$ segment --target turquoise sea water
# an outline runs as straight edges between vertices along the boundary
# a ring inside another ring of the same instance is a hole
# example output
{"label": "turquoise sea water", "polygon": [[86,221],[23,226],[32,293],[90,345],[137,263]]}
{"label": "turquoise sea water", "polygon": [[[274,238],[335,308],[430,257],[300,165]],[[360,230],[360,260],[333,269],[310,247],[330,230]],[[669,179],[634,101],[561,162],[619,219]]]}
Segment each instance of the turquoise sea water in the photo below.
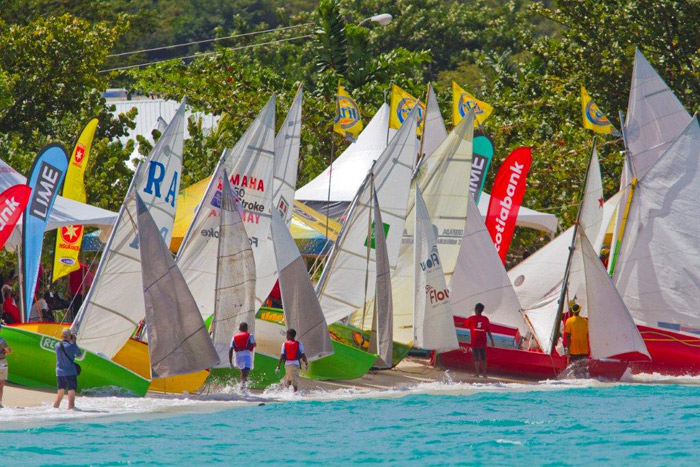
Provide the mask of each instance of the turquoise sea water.
{"label": "turquoise sea water", "polygon": [[210,413],[181,414],[169,417],[115,421],[97,419],[12,430],[11,422],[3,423],[0,433],[0,464],[121,464],[132,463],[201,465],[218,462],[235,465],[292,463],[329,465],[336,464],[383,463],[393,465],[436,465],[472,463],[489,465],[574,464],[697,465],[700,452],[700,392],[698,387],[671,385],[619,385],[562,389],[480,390],[472,394],[450,395],[408,394],[402,397],[386,398],[363,398],[335,401],[291,401],[236,408]]}

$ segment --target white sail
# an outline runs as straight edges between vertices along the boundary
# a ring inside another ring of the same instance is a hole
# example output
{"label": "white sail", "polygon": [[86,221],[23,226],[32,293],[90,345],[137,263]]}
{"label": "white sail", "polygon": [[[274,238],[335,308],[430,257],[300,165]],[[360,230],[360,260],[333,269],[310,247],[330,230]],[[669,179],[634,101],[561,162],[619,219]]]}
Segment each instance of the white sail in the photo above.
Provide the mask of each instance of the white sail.
{"label": "white sail", "polygon": [[243,321],[247,323],[249,332],[255,334],[255,315],[256,311],[255,294],[256,268],[252,248],[241,216],[242,208],[235,197],[224,171],[224,177],[218,178],[222,184],[222,192],[218,246],[214,315],[211,325],[213,342],[219,357],[219,363],[226,366],[231,339]]}
{"label": "white sail", "polygon": [[426,107],[426,111],[423,140],[423,153],[426,156],[431,156],[447,137],[447,133],[434,90],[430,84],[428,84],[428,94]]}
{"label": "white sail", "polygon": [[177,263],[194,295],[203,317],[207,318],[213,314],[215,303],[215,291],[221,198],[221,179],[225,169],[244,208],[243,217],[246,232],[250,238],[256,265],[256,309],[267,298],[276,278],[274,267],[274,254],[270,242],[270,207],[272,203],[274,159],[274,133],[275,103],[274,95],[268,102],[243,136],[232,150],[226,151],[214,172],[206,192],[178,252]]}
{"label": "white sail", "polygon": [[[375,292],[373,324],[370,339],[369,352],[378,354],[374,367],[385,369],[392,367],[393,347],[393,322],[393,310],[391,286],[391,269],[389,263],[386,240],[383,229],[374,228],[370,234],[371,242],[375,244],[376,264]],[[372,212],[374,216],[373,225],[378,226],[383,225],[381,213],[374,184],[372,178]]]}
{"label": "white sail", "polygon": [[[530,309],[537,306],[546,297],[560,289],[566,267],[569,248],[573,239],[573,228],[572,226],[550,242],[510,270],[508,274],[523,309]],[[600,250],[606,232],[620,200],[620,192],[604,202],[602,223],[596,240],[593,244],[596,251]]]}
{"label": "white sail", "polygon": [[432,222],[420,190],[417,186],[415,192],[415,224],[414,235],[415,241],[414,258],[415,269],[414,278],[414,346],[427,350],[446,351],[458,348],[458,343],[449,295],[438,249],[436,229]]}
{"label": "white sail", "polygon": [[333,353],[333,348],[324,315],[310,279],[308,275],[305,263],[284,221],[277,211],[273,210],[271,226],[282,299],[286,326],[297,331],[297,340],[303,342],[305,349],[305,353],[310,362]]}
{"label": "white sail", "polygon": [[[370,280],[366,290],[362,286],[365,282],[365,276],[374,277],[376,273],[376,262],[373,248],[367,259],[368,224],[371,196],[358,195],[338,239],[334,245],[328,262],[317,287],[317,292],[328,323],[332,323],[345,317],[362,308],[366,298],[374,296],[374,282]],[[376,192],[384,224],[389,262],[392,269],[396,267],[401,242],[405,224],[411,176],[417,151],[417,141],[415,137],[417,109],[415,107],[389,145],[376,162],[373,168]],[[368,184],[361,186],[360,192],[367,192],[370,188]]]}
{"label": "white sail", "polygon": [[603,359],[632,354],[644,355],[649,358],[649,353],[638,329],[623,300],[585,234],[583,230],[579,229],[576,242],[575,251],[581,256],[584,272],[586,303],[584,310],[587,314],[589,326],[589,338],[591,357],[595,359]]}
{"label": "white sail", "polygon": [[[463,188],[469,179],[473,154],[473,112],[470,112],[450,133],[437,150],[422,160],[412,184],[413,190],[417,184],[420,188],[431,218],[438,230],[437,237],[438,247],[446,282],[449,282],[457,260],[466,219],[469,193]],[[410,344],[413,340],[414,251],[413,244],[415,194],[411,193],[409,199],[405,227],[396,270],[392,273],[392,283],[394,310],[394,341]],[[359,313],[353,316],[352,323],[364,329],[370,321],[362,322],[362,317]]]}
{"label": "white sail", "polygon": [[295,194],[300,146],[303,91],[301,85],[276,137],[275,142],[274,184],[273,195],[273,204],[283,215],[286,224],[289,225],[292,219],[293,205]]}
{"label": "white sail", "polygon": [[634,67],[628,105],[625,128],[625,138],[635,176],[640,179],[665,152],[669,146],[690,122],[691,117],[676,96],[654,69],[639,50],[636,50]]}
{"label": "white sail", "polygon": [[138,233],[135,228],[136,206],[134,199],[137,193],[147,206],[165,242],[169,244],[172,233],[181,176],[185,114],[185,99],[146,160],[137,169],[114,228],[101,259],[96,277],[73,326],[83,347],[90,351],[112,357],[120,350],[144,316],[145,308],[143,294],[135,292],[142,289],[142,275]]}
{"label": "white sail", "polygon": [[584,189],[584,199],[579,217],[579,223],[584,230],[587,238],[597,239],[603,222],[604,204],[603,190],[601,172],[596,148],[594,145],[586,179],[586,185]]}
{"label": "white sail", "polygon": [[637,323],[657,327],[663,327],[683,331],[685,327],[700,328],[700,224],[700,210],[698,202],[700,198],[700,127],[696,116],[659,160],[652,166],[638,183],[631,205],[614,276],[616,285]]}
{"label": "white sail", "polygon": [[463,317],[471,315],[477,303],[482,303],[485,307],[484,313],[491,322],[517,328],[524,334],[528,329],[520,312],[521,306],[480,214],[472,197],[468,196],[468,212],[460,249],[450,285],[450,300],[454,314]]}
{"label": "white sail", "polygon": [[217,353],[190,291],[169,250],[160,233],[159,229],[145,204],[138,195],[129,201],[130,205],[136,205],[137,214],[136,225],[140,238],[140,249],[141,263],[143,267],[142,279],[152,379],[191,373],[209,368],[218,362]]}

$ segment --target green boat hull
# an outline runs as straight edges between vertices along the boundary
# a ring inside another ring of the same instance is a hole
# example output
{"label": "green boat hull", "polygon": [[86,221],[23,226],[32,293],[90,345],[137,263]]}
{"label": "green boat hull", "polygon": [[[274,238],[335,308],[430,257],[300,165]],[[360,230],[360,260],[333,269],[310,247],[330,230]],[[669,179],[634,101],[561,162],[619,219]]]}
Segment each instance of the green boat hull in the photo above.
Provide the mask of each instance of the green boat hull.
{"label": "green boat hull", "polygon": [[[248,377],[248,388],[253,389],[264,389],[279,382],[284,375],[283,368],[278,376],[274,373],[277,366],[278,359],[258,352],[254,353],[254,365]],[[240,372],[238,369],[224,368],[212,368],[207,383],[224,386],[237,384],[240,380]]]}
{"label": "green boat hull", "polygon": [[[369,346],[369,342],[370,336],[369,332],[362,331],[352,326],[345,325],[338,323],[328,326],[332,336],[340,342],[355,349],[361,350],[366,353]],[[412,346],[393,341],[392,366],[398,365],[408,354],[412,350]]]}
{"label": "green boat hull", "polygon": [[[376,355],[331,339],[334,350],[333,354],[311,362],[308,371],[301,371],[300,376],[314,380],[348,380],[360,378],[368,372],[376,360]],[[284,329],[284,317],[282,309],[263,307],[257,314],[258,319],[269,323],[273,323]],[[278,331],[277,335],[284,335]]]}
{"label": "green boat hull", "polygon": [[[56,376],[55,371],[56,365],[55,344],[60,341],[53,337],[5,325],[0,331],[0,337],[4,338],[13,352],[7,356],[9,373],[8,380],[12,383],[31,388],[50,389],[56,389]],[[76,359],[81,367],[81,373],[78,377],[78,392],[89,390],[112,388],[118,388],[126,392],[139,396],[143,396],[147,393],[150,381],[111,361],[95,354],[84,350],[82,356]]]}

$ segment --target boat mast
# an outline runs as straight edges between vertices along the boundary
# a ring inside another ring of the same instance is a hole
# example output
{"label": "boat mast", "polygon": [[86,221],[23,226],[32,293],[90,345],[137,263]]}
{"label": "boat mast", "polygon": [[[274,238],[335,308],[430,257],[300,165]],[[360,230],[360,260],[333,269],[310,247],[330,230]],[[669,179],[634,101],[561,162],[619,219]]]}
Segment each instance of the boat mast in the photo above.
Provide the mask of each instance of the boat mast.
{"label": "boat mast", "polygon": [[619,254],[619,253],[626,228],[626,224],[631,204],[636,188],[638,180],[635,171],[634,167],[631,161],[627,138],[627,134],[624,123],[624,115],[622,111],[619,111],[619,115],[622,135],[625,148],[625,158],[627,162],[627,166],[632,175],[632,179],[630,183],[630,190],[625,204],[625,208],[622,213],[618,212],[617,215],[622,217],[618,234],[615,240],[615,246],[608,273],[612,278]]}
{"label": "boat mast", "polygon": [[592,158],[596,145],[596,137],[594,136],[591,155],[588,162],[584,179],[581,191],[581,196],[576,220],[574,224],[573,234],[568,256],[566,268],[560,293],[555,321],[552,333],[551,347],[549,351],[550,354],[554,352],[557,343],[560,336],[560,324],[563,314],[564,306],[568,290],[568,284],[571,265],[575,248],[576,238],[578,230],[581,213],[581,207],[584,201],[586,193],[586,187]]}

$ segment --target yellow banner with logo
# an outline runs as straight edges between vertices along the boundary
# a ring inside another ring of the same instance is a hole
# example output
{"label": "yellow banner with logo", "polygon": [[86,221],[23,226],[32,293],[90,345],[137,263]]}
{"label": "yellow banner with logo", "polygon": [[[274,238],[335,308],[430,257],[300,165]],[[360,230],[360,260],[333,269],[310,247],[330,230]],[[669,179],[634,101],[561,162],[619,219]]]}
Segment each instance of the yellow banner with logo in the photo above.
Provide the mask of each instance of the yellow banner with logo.
{"label": "yellow banner with logo", "polygon": [[616,135],[618,132],[603,113],[601,112],[596,104],[582,85],[581,87],[582,116],[583,122],[583,127],[600,134],[611,134]]}
{"label": "yellow banner with logo", "polygon": [[[65,178],[62,196],[80,202],[86,202],[86,195],[84,183],[84,173],[87,166],[92,145],[98,122],[96,118],[89,121],[81,133],[71,156]],[[79,256],[83,235],[83,225],[69,225],[58,229],[56,243],[53,271],[53,282],[58,279],[80,268]]]}
{"label": "yellow banner with logo", "polygon": [[417,102],[419,106],[418,117],[417,134],[420,136],[423,130],[424,118],[426,110],[425,105],[398,86],[392,84],[391,101],[391,107],[389,125],[391,129],[399,129]]}
{"label": "yellow banner with logo", "polygon": [[475,98],[474,96],[463,89],[454,81],[452,82],[453,94],[453,123],[455,126],[468,114],[469,110],[473,109],[475,114],[475,119],[474,123],[475,127],[482,125],[485,120],[492,114],[493,107],[487,103]]}
{"label": "yellow banner with logo", "polygon": [[334,122],[334,131],[342,135],[352,141],[356,140],[363,128],[363,125],[359,108],[355,101],[345,89],[339,85],[336,100],[336,110]]}

